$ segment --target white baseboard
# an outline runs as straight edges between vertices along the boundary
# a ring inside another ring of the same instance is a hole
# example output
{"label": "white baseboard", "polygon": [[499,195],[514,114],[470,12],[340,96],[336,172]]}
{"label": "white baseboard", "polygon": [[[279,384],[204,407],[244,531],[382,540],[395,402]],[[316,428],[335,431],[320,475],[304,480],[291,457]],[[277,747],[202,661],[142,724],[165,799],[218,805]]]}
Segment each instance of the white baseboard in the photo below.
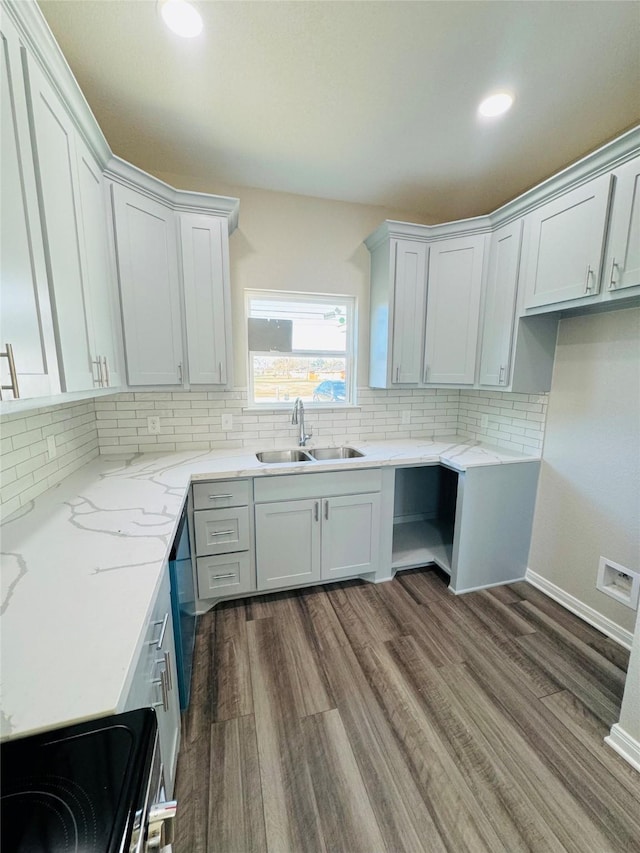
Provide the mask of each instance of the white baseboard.
{"label": "white baseboard", "polygon": [[631,648],[633,633],[621,627],[597,611],[532,570],[526,569],[525,580],[559,603],[567,609],[627,649]]}
{"label": "white baseboard", "polygon": [[453,589],[449,587],[450,591],[456,595],[460,595],[472,592],[479,591],[509,584],[520,582],[527,579],[525,577],[519,577],[515,578],[503,580],[494,583],[488,584],[457,590]]}
{"label": "white baseboard", "polygon": [[625,730],[621,728],[619,723],[615,723],[610,730],[610,735],[604,738],[605,742],[626,760],[635,769],[640,772],[640,742],[629,735]]}

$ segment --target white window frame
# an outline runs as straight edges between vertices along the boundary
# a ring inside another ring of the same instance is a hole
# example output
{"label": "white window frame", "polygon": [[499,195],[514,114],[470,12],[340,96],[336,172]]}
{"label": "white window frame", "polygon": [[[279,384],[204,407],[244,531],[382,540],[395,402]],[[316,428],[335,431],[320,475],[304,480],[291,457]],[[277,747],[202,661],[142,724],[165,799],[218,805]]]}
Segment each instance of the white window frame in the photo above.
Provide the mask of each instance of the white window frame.
{"label": "white window frame", "polygon": [[[304,401],[305,408],[324,409],[347,408],[356,405],[355,386],[357,371],[357,297],[350,295],[252,289],[245,289],[245,331],[249,316],[250,300],[255,299],[291,302],[325,303],[330,307],[334,307],[338,302],[346,306],[346,346],[344,354],[345,360],[345,401]],[[263,402],[255,399],[252,355],[274,356],[272,352],[260,353],[251,353],[246,342],[248,404],[250,408],[267,410],[291,408],[293,401],[277,401]],[[334,358],[343,354],[332,351],[323,351],[319,350],[307,351],[294,350],[286,355],[303,358],[314,357]]]}

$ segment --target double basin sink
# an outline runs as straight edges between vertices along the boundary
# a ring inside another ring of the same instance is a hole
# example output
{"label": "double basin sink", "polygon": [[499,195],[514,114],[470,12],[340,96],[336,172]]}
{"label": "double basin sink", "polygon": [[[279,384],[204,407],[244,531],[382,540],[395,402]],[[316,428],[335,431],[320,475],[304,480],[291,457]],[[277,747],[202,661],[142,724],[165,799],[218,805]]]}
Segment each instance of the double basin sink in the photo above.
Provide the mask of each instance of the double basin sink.
{"label": "double basin sink", "polygon": [[339,447],[312,448],[306,449],[299,448],[287,450],[270,450],[257,453],[256,456],[260,462],[272,464],[294,462],[307,462],[331,460],[350,459],[362,457],[364,454],[356,449],[346,446]]}

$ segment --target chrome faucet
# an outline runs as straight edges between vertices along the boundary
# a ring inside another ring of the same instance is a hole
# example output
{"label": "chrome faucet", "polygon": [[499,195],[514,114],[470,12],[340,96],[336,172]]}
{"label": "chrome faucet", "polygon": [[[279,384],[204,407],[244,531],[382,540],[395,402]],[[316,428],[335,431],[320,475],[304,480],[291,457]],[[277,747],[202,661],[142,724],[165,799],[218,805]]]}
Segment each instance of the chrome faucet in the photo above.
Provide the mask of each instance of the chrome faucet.
{"label": "chrome faucet", "polygon": [[298,445],[303,448],[311,437],[311,431],[309,434],[305,434],[304,414],[304,406],[301,398],[297,397],[294,402],[291,422],[294,426],[299,424],[299,436]]}

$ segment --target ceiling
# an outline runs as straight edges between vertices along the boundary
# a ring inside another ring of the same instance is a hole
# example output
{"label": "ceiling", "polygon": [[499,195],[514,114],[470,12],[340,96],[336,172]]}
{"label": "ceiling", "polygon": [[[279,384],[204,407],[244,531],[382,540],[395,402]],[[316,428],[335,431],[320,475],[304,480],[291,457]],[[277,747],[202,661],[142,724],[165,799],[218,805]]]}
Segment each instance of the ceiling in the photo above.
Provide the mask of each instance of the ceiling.
{"label": "ceiling", "polygon": [[[163,26],[155,0],[40,0],[39,4],[114,152],[153,174],[184,176],[191,186],[221,192],[217,185],[245,186],[382,206],[413,213],[418,222],[440,222],[488,212],[640,121],[640,3],[613,0],[537,2],[456,2],[295,0],[291,2],[195,0],[204,18],[205,32],[196,39],[178,39]],[[517,95],[513,109],[502,118],[480,121],[475,110],[483,95],[506,87]]]}

